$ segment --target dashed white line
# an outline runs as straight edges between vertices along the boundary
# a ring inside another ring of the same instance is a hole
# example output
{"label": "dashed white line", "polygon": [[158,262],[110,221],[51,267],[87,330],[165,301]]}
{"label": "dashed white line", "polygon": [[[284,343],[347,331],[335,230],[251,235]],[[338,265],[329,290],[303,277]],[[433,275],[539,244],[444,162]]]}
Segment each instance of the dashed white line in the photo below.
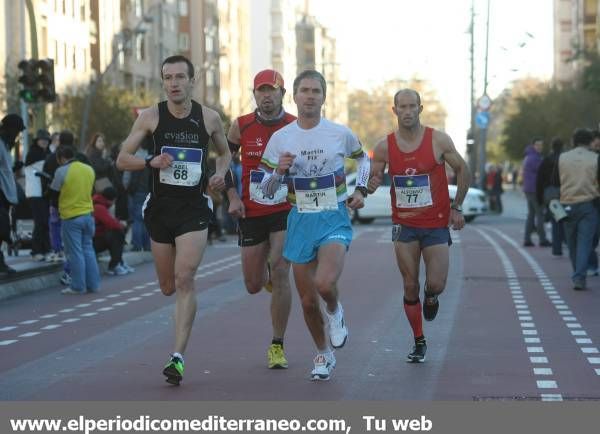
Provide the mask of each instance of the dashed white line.
{"label": "dashed white line", "polygon": [[7,346],[12,344],[18,342],[18,340],[3,340],[5,341],[0,341],[0,346]]}
{"label": "dashed white line", "polygon": [[32,337],[37,335],[41,333],[39,332],[30,332],[19,335],[18,337]]}

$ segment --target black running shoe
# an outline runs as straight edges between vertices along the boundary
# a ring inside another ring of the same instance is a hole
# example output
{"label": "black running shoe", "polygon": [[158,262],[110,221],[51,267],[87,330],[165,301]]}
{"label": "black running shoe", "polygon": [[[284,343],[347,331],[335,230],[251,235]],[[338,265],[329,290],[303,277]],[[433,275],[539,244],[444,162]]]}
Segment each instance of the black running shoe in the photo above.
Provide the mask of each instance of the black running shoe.
{"label": "black running shoe", "polygon": [[410,363],[423,363],[426,358],[426,353],[427,347],[425,339],[421,339],[423,340],[416,341],[414,346],[412,352],[408,354],[406,361]]}
{"label": "black running shoe", "polygon": [[438,295],[430,296],[426,295],[422,306],[423,312],[423,316],[426,321],[432,321],[436,317],[439,307]]}

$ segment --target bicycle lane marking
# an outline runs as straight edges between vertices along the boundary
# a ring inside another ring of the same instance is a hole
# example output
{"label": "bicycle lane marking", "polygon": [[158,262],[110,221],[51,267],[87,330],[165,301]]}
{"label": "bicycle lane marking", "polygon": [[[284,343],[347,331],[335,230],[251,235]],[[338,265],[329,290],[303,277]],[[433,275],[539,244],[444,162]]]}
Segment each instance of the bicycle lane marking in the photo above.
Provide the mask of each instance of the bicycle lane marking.
{"label": "bicycle lane marking", "polygon": [[[522,288],[512,262],[499,244],[491,237],[481,229],[473,228],[485,239],[489,242],[501,260],[507,279],[508,287],[510,291],[520,323],[523,338],[536,381],[536,385],[540,393],[540,397],[542,401],[562,401],[563,398],[556,380],[552,378],[553,372],[551,365],[542,345],[542,341],[536,328],[534,320],[522,290]],[[555,393],[542,393],[550,390]],[[502,235],[502,233],[494,229],[497,234]]]}
{"label": "bicycle lane marking", "polygon": [[[61,323],[68,324],[79,321],[82,319],[93,317],[100,313],[109,312],[115,308],[127,306],[129,302],[141,301],[143,297],[151,296],[154,293],[160,292],[159,287],[151,292],[140,294],[142,297],[131,297],[123,301],[114,303],[110,306],[106,307],[101,307],[94,311],[80,313],[79,317],[75,316],[62,320]],[[201,266],[194,278],[196,280],[203,277],[208,276],[240,264],[239,257],[239,253]],[[116,293],[105,295],[99,295],[98,298],[88,300],[90,303],[83,303],[76,305],[72,308],[64,309],[59,310],[56,314],[48,314],[38,317],[41,319],[50,319],[55,317],[62,313],[70,313],[78,309],[84,309],[94,305],[91,303],[102,303],[108,300],[106,299],[118,297],[123,294],[129,294],[135,291],[132,289],[125,289]],[[61,324],[50,324],[35,331],[23,333],[17,336],[19,338],[27,338],[37,336],[46,331],[55,330],[63,326]],[[0,340],[0,347],[14,344],[20,341],[20,339],[8,339]],[[145,284],[142,284],[132,287],[137,290],[140,290],[148,286],[156,285],[158,281],[152,281]],[[2,327],[0,331],[8,332],[17,329],[19,325]],[[17,323],[20,325],[28,325],[37,323],[40,320],[28,320]],[[223,263],[226,265],[208,270],[207,269]],[[208,271],[201,272],[203,269]],[[234,262],[228,262],[234,260]]]}
{"label": "bicycle lane marking", "polygon": [[593,347],[593,342],[586,331],[574,315],[570,307],[561,297],[554,286],[537,261],[516,242],[511,238],[496,229],[491,229],[513,246],[526,261],[533,270],[537,278],[551,302],[563,320],[570,333],[574,338],[576,344],[585,356],[588,362],[592,367],[596,375],[600,375],[600,352],[597,347]]}

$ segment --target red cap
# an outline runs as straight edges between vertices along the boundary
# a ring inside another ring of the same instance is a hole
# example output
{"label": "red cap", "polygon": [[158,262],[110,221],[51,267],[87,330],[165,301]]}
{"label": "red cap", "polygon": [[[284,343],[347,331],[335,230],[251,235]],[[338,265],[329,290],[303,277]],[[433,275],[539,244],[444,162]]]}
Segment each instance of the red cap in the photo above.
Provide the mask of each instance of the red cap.
{"label": "red cap", "polygon": [[257,73],[254,79],[254,90],[255,90],[264,85],[268,85],[274,88],[284,88],[284,81],[282,76],[276,71],[268,69],[269,70],[264,70]]}

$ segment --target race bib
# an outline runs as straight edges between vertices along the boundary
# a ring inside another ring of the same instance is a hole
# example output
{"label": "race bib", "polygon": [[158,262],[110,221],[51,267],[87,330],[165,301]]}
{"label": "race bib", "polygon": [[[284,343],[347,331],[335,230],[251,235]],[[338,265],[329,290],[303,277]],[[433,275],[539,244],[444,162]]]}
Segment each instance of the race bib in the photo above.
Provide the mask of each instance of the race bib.
{"label": "race bib", "polygon": [[272,195],[266,195],[261,188],[261,183],[264,176],[265,172],[257,170],[251,170],[250,175],[250,180],[249,191],[251,200],[257,203],[265,205],[274,205],[282,203],[286,201],[288,192],[287,184],[281,184],[278,190]]}
{"label": "race bib", "polygon": [[397,175],[393,177],[396,199],[396,207],[401,208],[418,208],[432,205],[433,204],[430,185],[429,175],[425,174],[424,175],[402,176]]}
{"label": "race bib", "polygon": [[307,212],[319,212],[329,210],[338,210],[338,205],[334,175],[330,174],[324,176],[307,178],[295,177],[294,182],[297,210],[302,213]]}
{"label": "race bib", "polygon": [[199,184],[202,174],[202,161],[203,151],[202,149],[166,146],[161,147],[161,153],[168,153],[174,158],[171,166],[160,170],[160,182],[166,184],[178,186],[192,187]]}

